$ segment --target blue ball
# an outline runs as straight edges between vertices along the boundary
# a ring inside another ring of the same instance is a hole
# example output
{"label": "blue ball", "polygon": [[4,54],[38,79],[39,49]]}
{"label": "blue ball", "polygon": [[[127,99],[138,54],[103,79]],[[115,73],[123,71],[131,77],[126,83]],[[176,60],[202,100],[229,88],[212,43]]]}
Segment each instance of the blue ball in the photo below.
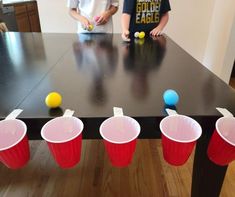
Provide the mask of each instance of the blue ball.
{"label": "blue ball", "polygon": [[177,104],[179,100],[179,96],[175,90],[169,89],[165,91],[163,95],[163,98],[166,105],[168,105],[172,106]]}

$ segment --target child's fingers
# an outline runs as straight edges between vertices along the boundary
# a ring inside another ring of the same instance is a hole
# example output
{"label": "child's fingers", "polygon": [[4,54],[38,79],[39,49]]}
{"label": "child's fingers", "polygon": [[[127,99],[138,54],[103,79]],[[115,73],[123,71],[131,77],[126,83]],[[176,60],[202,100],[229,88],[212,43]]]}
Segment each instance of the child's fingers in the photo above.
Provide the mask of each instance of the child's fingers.
{"label": "child's fingers", "polygon": [[90,24],[88,20],[84,19],[83,22],[83,24],[84,28],[88,28]]}
{"label": "child's fingers", "polygon": [[157,36],[159,36],[163,33],[161,31],[158,31]]}
{"label": "child's fingers", "polygon": [[159,30],[152,30],[150,33],[150,35],[155,36],[159,36],[163,33]]}
{"label": "child's fingers", "polygon": [[126,31],[124,34],[126,38],[129,38],[129,32],[127,33]]}
{"label": "child's fingers", "polygon": [[102,20],[98,22],[97,21],[96,25],[100,25],[104,24],[103,20]]}
{"label": "child's fingers", "polygon": [[154,31],[151,31],[150,34],[151,36],[155,36],[155,35]]}
{"label": "child's fingers", "polygon": [[106,23],[107,21],[102,15],[97,22],[97,25],[101,25]]}
{"label": "child's fingers", "polygon": [[84,22],[83,25],[82,25],[84,30],[88,30],[90,25],[90,23],[88,22]]}
{"label": "child's fingers", "polygon": [[122,34],[122,37],[123,41],[128,42],[130,42],[130,38],[125,35],[127,34]]}
{"label": "child's fingers", "polygon": [[155,29],[153,29],[150,33],[151,36],[155,36],[156,32],[155,34]]}
{"label": "child's fingers", "polygon": [[96,22],[98,26],[101,22],[102,22],[103,18],[101,15],[97,21]]}

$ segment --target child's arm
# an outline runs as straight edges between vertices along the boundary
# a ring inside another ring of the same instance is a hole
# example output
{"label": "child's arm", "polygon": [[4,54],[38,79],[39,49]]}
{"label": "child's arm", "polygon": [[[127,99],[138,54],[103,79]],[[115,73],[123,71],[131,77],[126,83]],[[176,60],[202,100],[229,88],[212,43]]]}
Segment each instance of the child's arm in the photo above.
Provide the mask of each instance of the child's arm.
{"label": "child's arm", "polygon": [[124,13],[123,12],[121,21],[122,23],[122,39],[125,41],[130,41],[129,34],[130,34],[129,29],[131,15],[126,13]]}
{"label": "child's arm", "polygon": [[90,24],[89,20],[85,17],[80,14],[77,10],[76,8],[71,8],[69,12],[73,19],[74,18],[76,20],[78,20],[82,25],[83,26],[86,28],[88,28]]}
{"label": "child's arm", "polygon": [[102,25],[108,22],[109,18],[116,13],[118,9],[118,4],[117,6],[115,5],[110,5],[109,9],[104,12],[100,15],[98,20],[96,21],[97,23],[95,24],[99,25]]}
{"label": "child's arm", "polygon": [[162,31],[166,25],[169,19],[169,15],[167,11],[161,18],[160,22],[157,27],[153,29],[150,33],[150,35],[154,36],[158,36],[161,35]]}

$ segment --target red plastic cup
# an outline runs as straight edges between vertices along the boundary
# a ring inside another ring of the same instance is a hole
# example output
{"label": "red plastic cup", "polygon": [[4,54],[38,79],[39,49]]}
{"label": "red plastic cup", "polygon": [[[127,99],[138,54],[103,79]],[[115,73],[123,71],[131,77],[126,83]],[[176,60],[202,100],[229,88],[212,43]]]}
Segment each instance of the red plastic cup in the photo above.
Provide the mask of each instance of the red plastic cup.
{"label": "red plastic cup", "polygon": [[196,141],[201,135],[202,131],[201,127],[198,122],[197,122],[193,119],[187,116],[181,115],[172,115],[164,118],[160,123],[160,129],[162,133],[162,138],[163,154],[164,158],[169,164],[177,166],[183,165],[188,159],[191,154],[194,147],[196,143]]}
{"label": "red plastic cup", "polygon": [[9,168],[13,169],[17,169],[21,168],[26,165],[30,158],[29,146],[28,139],[26,134],[27,128],[24,122],[20,120],[16,119],[12,119],[8,120],[4,120],[0,121],[0,161],[4,164]]}
{"label": "red plastic cup", "polygon": [[41,135],[43,139],[47,142],[50,151],[58,165],[62,168],[70,168],[74,166],[78,163],[79,163],[81,156],[82,135],[82,131],[84,127],[84,126],[81,120],[77,118],[72,116],[73,117],[58,117],[46,123],[43,127],[41,131]]}
{"label": "red plastic cup", "polygon": [[116,116],[107,119],[101,124],[100,129],[100,133],[102,137],[104,140],[105,147],[112,165],[118,167],[124,167],[128,166],[131,162],[135,151],[136,146],[137,138],[140,132],[140,126],[138,122],[134,119],[130,117],[126,116]]}
{"label": "red plastic cup", "polygon": [[213,162],[218,165],[224,166],[227,165],[234,160],[235,160],[235,118],[233,117],[221,117],[223,118],[219,118],[216,122],[216,128],[209,143],[208,149],[207,152],[209,159]]}

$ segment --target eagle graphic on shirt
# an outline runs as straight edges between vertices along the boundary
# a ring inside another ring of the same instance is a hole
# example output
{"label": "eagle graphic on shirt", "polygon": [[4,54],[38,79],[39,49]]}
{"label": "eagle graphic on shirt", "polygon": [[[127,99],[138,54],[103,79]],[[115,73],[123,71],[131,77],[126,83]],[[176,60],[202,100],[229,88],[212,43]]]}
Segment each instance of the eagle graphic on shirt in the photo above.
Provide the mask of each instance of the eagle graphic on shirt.
{"label": "eagle graphic on shirt", "polygon": [[163,0],[137,0],[136,5],[136,24],[146,24],[155,23],[155,24],[160,22],[160,11],[161,1]]}

